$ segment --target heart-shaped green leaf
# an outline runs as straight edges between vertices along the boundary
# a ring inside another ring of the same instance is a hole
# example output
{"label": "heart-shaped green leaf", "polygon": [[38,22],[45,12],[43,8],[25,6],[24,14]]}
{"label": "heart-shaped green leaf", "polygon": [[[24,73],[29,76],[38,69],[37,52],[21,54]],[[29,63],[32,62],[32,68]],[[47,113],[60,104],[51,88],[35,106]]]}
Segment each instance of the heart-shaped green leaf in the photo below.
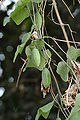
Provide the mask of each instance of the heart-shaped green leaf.
{"label": "heart-shaped green leaf", "polygon": [[25,7],[29,2],[31,0],[19,0],[17,3],[15,10],[10,14],[10,18],[12,18],[14,22],[18,25],[22,23],[24,19],[30,16],[30,13],[28,8],[26,7]]}
{"label": "heart-shaped green leaf", "polygon": [[68,79],[68,74],[69,70],[66,64],[62,61],[58,63],[57,69],[57,73],[61,76],[62,80],[67,81]]}
{"label": "heart-shaped green leaf", "polygon": [[67,54],[68,59],[75,60],[80,56],[80,49],[77,49],[72,46],[68,49]]}

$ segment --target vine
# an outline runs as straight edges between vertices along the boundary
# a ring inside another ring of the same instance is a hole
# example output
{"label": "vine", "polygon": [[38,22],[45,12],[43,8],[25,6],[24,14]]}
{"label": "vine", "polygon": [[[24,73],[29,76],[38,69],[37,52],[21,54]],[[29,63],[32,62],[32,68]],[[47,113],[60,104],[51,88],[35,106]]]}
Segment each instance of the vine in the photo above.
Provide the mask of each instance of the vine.
{"label": "vine", "polygon": [[[53,100],[49,103],[38,109],[37,114],[35,118],[35,120],[37,120],[39,119],[41,115],[46,119],[48,118],[50,111],[55,104],[56,102],[57,106],[56,106],[58,109],[58,114],[56,118],[56,120],[61,120],[59,113],[61,112],[65,118],[65,119],[70,120],[79,120],[80,116],[80,115],[78,115],[80,112],[80,92],[79,94],[80,86],[80,65],[77,59],[80,55],[80,49],[76,47],[78,46],[75,44],[80,42],[75,42],[73,35],[73,32],[69,24],[64,24],[61,18],[58,8],[57,3],[58,5],[57,0],[52,0],[51,7],[51,12],[50,20],[61,27],[64,36],[64,40],[54,38],[54,37],[46,35],[45,32],[46,27],[45,26],[45,11],[47,0],[43,1],[45,0],[19,0],[16,5],[16,7],[14,11],[10,14],[10,16],[5,18],[3,22],[4,27],[10,20],[11,19],[18,25],[20,25],[26,18],[30,17],[33,25],[32,25],[31,29],[32,30],[27,33],[25,33],[21,41],[21,44],[17,46],[17,50],[16,50],[13,62],[15,62],[16,58],[17,58],[18,54],[22,54],[22,53],[25,48],[25,51],[26,59],[21,58],[24,63],[19,71],[19,75],[17,80],[16,87],[18,87],[20,77],[22,72],[23,72],[29,68],[34,67],[40,71],[42,71],[41,91],[43,92],[43,98],[45,98],[48,92],[49,93],[50,93],[52,97]],[[58,81],[52,68],[51,64],[53,60],[52,58],[51,49],[61,60],[58,64],[56,68],[57,69],[56,71],[60,76],[63,81],[68,82],[68,87],[64,94],[62,94],[60,89],[59,86]],[[54,47],[53,45],[53,47],[49,44],[51,39],[54,42],[60,50],[61,51],[66,55],[66,61],[58,54]],[[58,43],[57,41],[62,42],[66,42],[68,48],[67,52],[64,51]],[[64,0],[62,0],[62,1],[64,5],[67,9],[72,18],[75,19],[68,6],[65,2]],[[66,26],[68,26],[72,39],[72,41],[69,40],[65,27]],[[51,80],[54,80],[56,85],[57,91],[57,96],[53,90],[53,81]],[[59,23],[55,22],[54,18],[53,17],[53,11],[55,11],[57,18]],[[29,41],[30,44],[29,45],[25,44]],[[70,45],[72,42],[73,46]],[[49,40],[49,43],[46,41]],[[47,48],[48,46],[48,50]],[[59,100],[58,98],[59,96]],[[59,101],[60,99],[60,103]],[[75,112],[75,116],[74,114]]]}

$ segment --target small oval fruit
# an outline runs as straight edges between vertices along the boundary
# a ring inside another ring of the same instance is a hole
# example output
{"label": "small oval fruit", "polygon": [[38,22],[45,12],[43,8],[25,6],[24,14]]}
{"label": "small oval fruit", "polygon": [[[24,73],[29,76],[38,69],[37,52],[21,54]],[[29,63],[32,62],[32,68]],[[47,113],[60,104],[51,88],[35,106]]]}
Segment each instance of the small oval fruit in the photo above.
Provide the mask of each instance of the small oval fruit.
{"label": "small oval fruit", "polygon": [[50,86],[51,82],[51,76],[50,71],[46,68],[44,68],[42,72],[42,81],[45,88],[48,88]]}
{"label": "small oval fruit", "polygon": [[40,54],[38,49],[34,48],[32,51],[32,55],[33,63],[37,66],[41,65],[40,64]]}

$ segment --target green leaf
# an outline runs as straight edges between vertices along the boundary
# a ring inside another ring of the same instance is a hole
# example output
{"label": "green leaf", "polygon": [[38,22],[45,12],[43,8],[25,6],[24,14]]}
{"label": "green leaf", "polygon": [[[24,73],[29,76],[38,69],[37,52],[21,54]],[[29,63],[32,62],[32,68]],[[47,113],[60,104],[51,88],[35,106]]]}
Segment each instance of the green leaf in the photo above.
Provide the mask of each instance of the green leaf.
{"label": "green leaf", "polygon": [[32,51],[32,59],[35,65],[38,66],[40,65],[40,54],[38,50],[39,49],[34,48]]}
{"label": "green leaf", "polygon": [[41,29],[42,23],[42,18],[39,12],[37,11],[35,15],[36,28],[39,30]]}
{"label": "green leaf", "polygon": [[30,47],[28,45],[25,50],[25,53],[27,57],[30,57],[32,53]]}
{"label": "green leaf", "polygon": [[33,10],[32,5],[32,1],[30,0],[28,4],[27,3],[27,7],[31,14],[32,8]]}
{"label": "green leaf", "polygon": [[35,118],[35,120],[38,120],[39,119],[41,115],[46,119],[48,118],[51,108],[52,109],[54,102],[53,100],[52,102],[51,102],[46,105],[45,105],[42,107],[38,109],[37,114]]}
{"label": "green leaf", "polygon": [[68,120],[80,120],[80,108],[78,111],[74,113],[75,114],[71,116]]}
{"label": "green leaf", "polygon": [[42,78],[43,84],[45,88],[49,87],[51,83],[51,75],[48,69],[46,68],[44,68],[42,72]]}
{"label": "green leaf", "polygon": [[42,50],[44,46],[44,45],[43,41],[38,39],[39,40],[36,40],[32,41],[31,46],[33,50],[33,46],[35,46],[38,50]]}
{"label": "green leaf", "polygon": [[33,2],[37,3],[41,3],[42,0],[33,0]]}
{"label": "green leaf", "polygon": [[19,8],[20,10],[20,6],[22,8],[26,6],[29,2],[31,0],[18,0],[17,5],[16,3],[16,8]]}
{"label": "green leaf", "polygon": [[80,120],[80,92],[78,95],[77,93],[75,104],[71,111],[70,116],[69,114],[68,120]]}
{"label": "green leaf", "polygon": [[20,10],[20,11],[15,9],[14,12],[12,12],[10,16],[17,25],[21,24],[25,18],[29,17],[30,13],[29,15],[29,12],[27,8],[24,8]]}
{"label": "green leaf", "polygon": [[62,79],[63,80],[66,82],[68,79],[68,74],[69,70],[66,64],[62,61],[60,63],[59,61],[57,68],[57,72],[60,76]]}
{"label": "green leaf", "polygon": [[15,55],[13,61],[14,63],[19,53],[21,54],[24,48],[25,44],[24,43],[22,44],[17,46],[17,51],[16,49]]}
{"label": "green leaf", "polygon": [[77,49],[72,46],[68,49],[67,53],[68,59],[70,58],[72,60],[76,60],[80,55],[80,49]]}
{"label": "green leaf", "polygon": [[30,16],[29,9],[28,11],[27,7],[25,7],[29,2],[31,0],[19,0],[17,3],[15,10],[10,14],[10,18],[12,18],[14,22],[18,25],[22,23],[24,19]]}
{"label": "green leaf", "polygon": [[44,45],[44,42],[43,44],[42,40],[37,39],[37,40],[32,41],[30,45],[29,46],[32,51],[35,47],[36,48],[40,51],[43,49]]}
{"label": "green leaf", "polygon": [[29,40],[31,36],[31,32],[25,34],[24,35],[21,42],[24,43],[25,43]]}
{"label": "green leaf", "polygon": [[3,21],[3,26],[4,26],[8,23],[10,22],[10,18],[9,17],[5,17]]}

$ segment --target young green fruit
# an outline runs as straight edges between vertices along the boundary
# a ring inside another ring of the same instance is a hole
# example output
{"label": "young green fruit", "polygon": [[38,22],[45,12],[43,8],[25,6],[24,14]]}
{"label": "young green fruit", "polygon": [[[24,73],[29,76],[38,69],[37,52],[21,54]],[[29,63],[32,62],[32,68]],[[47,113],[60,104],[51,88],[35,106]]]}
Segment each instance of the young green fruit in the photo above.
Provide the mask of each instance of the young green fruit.
{"label": "young green fruit", "polygon": [[42,81],[45,88],[48,88],[50,86],[51,82],[51,76],[50,71],[46,68],[44,68],[42,72]]}
{"label": "young green fruit", "polygon": [[40,64],[40,54],[38,49],[34,48],[32,51],[32,57],[33,63],[37,66],[41,65]]}

